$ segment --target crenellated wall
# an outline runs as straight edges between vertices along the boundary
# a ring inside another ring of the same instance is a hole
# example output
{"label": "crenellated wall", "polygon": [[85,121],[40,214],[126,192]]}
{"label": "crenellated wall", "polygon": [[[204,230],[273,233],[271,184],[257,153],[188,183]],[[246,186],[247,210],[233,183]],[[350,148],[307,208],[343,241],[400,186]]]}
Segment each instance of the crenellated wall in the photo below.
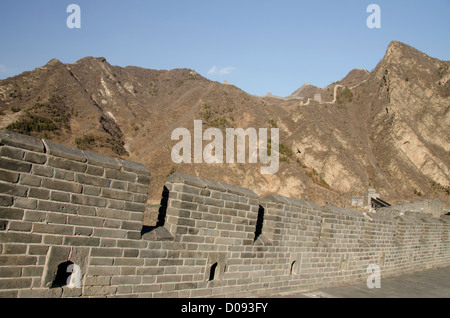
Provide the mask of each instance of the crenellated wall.
{"label": "crenellated wall", "polygon": [[[390,213],[366,213],[332,207],[320,207],[313,203],[272,195],[261,198],[248,189],[177,173],[168,177],[163,191],[157,226],[142,226],[150,180],[150,172],[140,164],[101,155],[2,130],[0,140],[0,297],[260,297],[294,291],[304,291],[322,287],[367,280],[367,266],[374,264],[381,267],[381,278],[450,264],[449,232],[450,224],[448,217],[434,218],[429,214],[404,211],[402,215]],[[73,287],[67,279],[79,277],[79,286]],[[67,273],[68,266],[74,273]]]}

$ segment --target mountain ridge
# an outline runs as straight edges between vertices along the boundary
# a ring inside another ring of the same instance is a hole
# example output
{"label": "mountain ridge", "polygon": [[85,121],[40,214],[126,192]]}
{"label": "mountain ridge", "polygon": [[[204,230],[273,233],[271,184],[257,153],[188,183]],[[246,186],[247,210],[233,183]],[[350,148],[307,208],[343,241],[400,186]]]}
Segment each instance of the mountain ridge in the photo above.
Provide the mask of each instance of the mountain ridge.
{"label": "mountain ridge", "polygon": [[[250,188],[259,195],[274,193],[314,201],[320,204],[348,206],[351,197],[361,197],[368,188],[376,188],[387,201],[395,203],[425,198],[443,199],[448,204],[448,192],[450,169],[448,128],[450,124],[449,103],[449,62],[435,59],[401,42],[393,41],[388,47],[385,55],[373,71],[353,69],[342,79],[322,89],[318,88],[299,99],[287,100],[253,96],[233,85],[226,85],[206,79],[191,69],[154,70],[131,66],[122,67],[110,65],[104,57],[85,57],[72,64],[65,64],[56,59],[37,69],[0,81],[0,129],[10,129],[80,148],[141,162],[152,172],[151,202],[159,202],[165,177],[174,171],[183,172]],[[171,133],[175,128],[186,127],[192,132],[195,119],[203,121],[204,128],[266,128],[277,127],[280,131],[280,169],[276,175],[260,175],[259,170],[260,164],[173,164],[170,158],[171,149],[176,142],[171,140]],[[290,96],[300,97],[301,87]],[[315,93],[321,95],[319,100],[314,100]]]}

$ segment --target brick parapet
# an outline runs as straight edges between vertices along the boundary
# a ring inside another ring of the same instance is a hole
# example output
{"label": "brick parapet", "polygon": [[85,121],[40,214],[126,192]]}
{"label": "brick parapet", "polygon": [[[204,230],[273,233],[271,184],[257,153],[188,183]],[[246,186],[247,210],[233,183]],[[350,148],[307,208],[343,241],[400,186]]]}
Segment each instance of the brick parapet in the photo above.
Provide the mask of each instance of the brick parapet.
{"label": "brick parapet", "polygon": [[[268,296],[285,292],[299,291],[366,280],[368,265],[379,265],[383,277],[450,264],[449,237],[450,222],[447,217],[435,218],[430,214],[405,211],[401,213],[366,213],[333,207],[320,207],[313,203],[274,195],[259,198],[252,190],[175,172],[167,178],[161,202],[159,221],[155,228],[142,225],[150,179],[150,172],[141,164],[105,156],[10,132],[0,132],[0,297],[245,297]],[[55,283],[58,267],[67,262],[77,264],[81,274],[81,287],[73,288]]]}

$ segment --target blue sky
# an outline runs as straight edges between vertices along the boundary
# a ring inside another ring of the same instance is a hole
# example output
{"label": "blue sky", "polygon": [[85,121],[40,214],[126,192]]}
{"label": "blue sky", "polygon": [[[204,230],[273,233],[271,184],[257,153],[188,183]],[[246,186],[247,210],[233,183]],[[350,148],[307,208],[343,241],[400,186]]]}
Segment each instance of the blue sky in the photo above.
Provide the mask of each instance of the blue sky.
{"label": "blue sky", "polygon": [[[342,78],[353,68],[363,68],[372,70],[384,55],[388,44],[393,40],[404,42],[434,57],[444,60],[450,60],[450,26],[448,17],[450,13],[450,0],[416,1],[392,0],[388,1],[374,0],[305,1],[271,0],[166,0],[162,1],[140,0],[13,0],[0,0],[0,27],[2,31],[0,51],[0,79],[16,75],[43,65],[54,57],[65,63],[73,63],[86,56],[104,57],[113,65],[125,66],[130,65],[153,69],[191,68],[209,79],[221,82],[226,80],[253,95],[264,95],[268,92],[281,96],[289,95],[306,82],[322,87]],[[70,14],[65,11],[72,2],[81,7],[81,29],[69,29],[65,22]],[[370,14],[365,11],[372,2],[381,8],[381,29],[369,29],[365,22]]]}

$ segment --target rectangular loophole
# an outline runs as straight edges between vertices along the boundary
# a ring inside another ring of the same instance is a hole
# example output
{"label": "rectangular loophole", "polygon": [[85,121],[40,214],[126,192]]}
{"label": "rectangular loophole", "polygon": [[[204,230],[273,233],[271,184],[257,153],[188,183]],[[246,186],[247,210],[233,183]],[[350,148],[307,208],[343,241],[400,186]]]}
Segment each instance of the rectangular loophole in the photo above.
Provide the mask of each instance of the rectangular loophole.
{"label": "rectangular loophole", "polygon": [[213,281],[216,277],[216,272],[218,264],[216,261],[215,263],[211,265],[209,274],[209,278],[208,281]]}
{"label": "rectangular loophole", "polygon": [[260,204],[259,206],[256,225],[255,230],[254,240],[255,242],[262,233],[264,218],[264,209]]}

